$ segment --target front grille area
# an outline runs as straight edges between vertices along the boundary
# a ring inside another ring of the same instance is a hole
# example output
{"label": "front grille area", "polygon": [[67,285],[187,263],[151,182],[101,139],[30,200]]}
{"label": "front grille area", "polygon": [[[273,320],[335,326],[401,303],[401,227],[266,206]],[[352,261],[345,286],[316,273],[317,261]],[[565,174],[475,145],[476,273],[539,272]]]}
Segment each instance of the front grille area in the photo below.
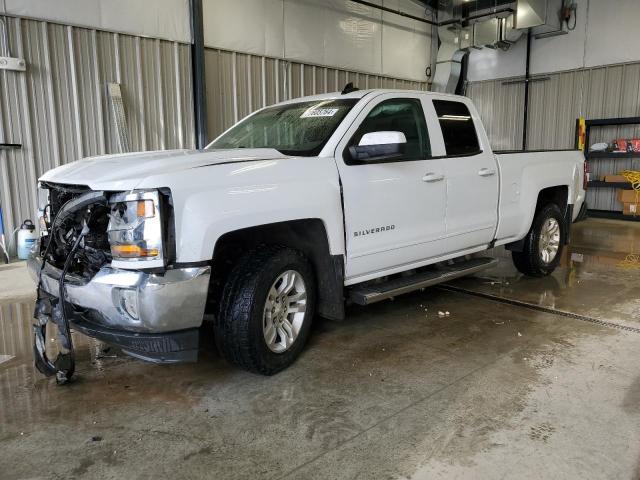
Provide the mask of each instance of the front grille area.
{"label": "front grille area", "polygon": [[41,239],[41,254],[46,253],[46,261],[56,267],[61,269],[70,253],[74,244],[85,224],[88,226],[89,232],[82,238],[68,272],[90,280],[104,264],[110,262],[111,258],[107,234],[107,230],[109,219],[109,209],[104,202],[84,206],[64,215],[58,215],[63,207],[69,202],[91,191],[87,186],[43,183],[41,187],[49,189],[49,204],[47,208],[47,234]]}

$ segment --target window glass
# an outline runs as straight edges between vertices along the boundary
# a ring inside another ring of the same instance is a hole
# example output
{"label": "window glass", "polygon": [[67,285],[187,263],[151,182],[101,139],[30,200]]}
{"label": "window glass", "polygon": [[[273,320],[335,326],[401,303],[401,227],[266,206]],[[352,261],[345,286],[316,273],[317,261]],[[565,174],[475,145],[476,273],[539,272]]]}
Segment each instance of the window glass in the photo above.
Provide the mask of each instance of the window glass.
{"label": "window glass", "polygon": [[247,148],[273,148],[286,155],[315,156],[320,152],[340,123],[353,106],[357,103],[358,99],[339,99],[331,100],[299,102],[267,108],[243,120],[226,133],[207,146],[212,149]]}
{"label": "window glass", "polygon": [[455,101],[437,100],[433,100],[433,104],[436,111],[443,136],[447,155],[467,155],[480,152],[479,144],[473,120],[467,107],[464,103]]}
{"label": "window glass", "polygon": [[[404,147],[403,156],[393,161],[424,159],[430,156],[430,144],[425,120],[421,103],[419,99],[399,98],[384,101],[374,107],[364,120],[352,138],[348,146],[358,145],[364,134],[379,131],[396,131],[401,132],[405,135],[407,143]],[[347,147],[345,151],[346,161],[352,160]]]}

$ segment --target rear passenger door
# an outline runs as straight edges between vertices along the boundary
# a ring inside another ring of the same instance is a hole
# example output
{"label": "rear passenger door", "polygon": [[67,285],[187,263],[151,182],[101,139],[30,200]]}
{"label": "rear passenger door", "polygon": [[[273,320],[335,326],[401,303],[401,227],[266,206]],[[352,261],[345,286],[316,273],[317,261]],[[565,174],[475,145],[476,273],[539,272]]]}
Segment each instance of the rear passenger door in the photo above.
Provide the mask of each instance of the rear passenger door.
{"label": "rear passenger door", "polygon": [[496,160],[490,148],[480,120],[471,104],[460,100],[453,100],[449,97],[436,98],[432,100],[438,121],[446,154],[445,163],[447,196],[446,217],[446,233],[451,252],[487,244],[493,240],[498,220],[497,216],[499,188],[499,177]]}
{"label": "rear passenger door", "polygon": [[[407,269],[419,262],[441,254],[446,250],[445,221],[446,194],[444,168],[445,159],[431,159],[430,130],[439,128],[431,110],[426,116],[424,110],[425,101],[422,95],[407,93],[387,93],[375,97],[364,107],[337,146],[336,158],[343,189],[347,257],[346,262],[346,280],[348,284]],[[364,134],[374,132],[401,132],[406,139],[403,153],[397,158],[381,161],[354,160],[350,155],[349,147],[358,145]]]}

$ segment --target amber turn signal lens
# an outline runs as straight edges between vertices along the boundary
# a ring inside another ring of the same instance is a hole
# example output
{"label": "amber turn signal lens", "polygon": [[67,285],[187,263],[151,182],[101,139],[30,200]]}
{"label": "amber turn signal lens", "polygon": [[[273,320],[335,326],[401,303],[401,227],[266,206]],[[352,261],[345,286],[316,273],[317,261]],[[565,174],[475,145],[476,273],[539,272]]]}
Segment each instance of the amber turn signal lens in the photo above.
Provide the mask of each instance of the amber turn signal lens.
{"label": "amber turn signal lens", "polygon": [[159,250],[155,248],[151,249],[145,249],[139,246],[135,245],[112,245],[111,250],[113,257],[122,258],[130,258],[151,257],[155,257],[159,255]]}
{"label": "amber turn signal lens", "polygon": [[139,200],[137,203],[137,216],[143,218],[152,218],[155,214],[155,210],[154,205],[152,200]]}

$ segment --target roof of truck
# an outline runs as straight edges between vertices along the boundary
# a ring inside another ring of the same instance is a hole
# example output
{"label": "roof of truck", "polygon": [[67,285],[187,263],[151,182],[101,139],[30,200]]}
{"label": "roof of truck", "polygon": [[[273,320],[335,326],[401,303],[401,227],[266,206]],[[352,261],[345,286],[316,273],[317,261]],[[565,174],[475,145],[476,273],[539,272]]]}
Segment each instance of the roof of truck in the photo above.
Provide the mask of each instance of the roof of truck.
{"label": "roof of truck", "polygon": [[435,94],[439,95],[449,96],[453,98],[466,98],[457,95],[419,90],[389,89],[365,89],[361,90],[358,90],[343,94],[340,91],[308,96],[300,97],[281,102],[280,104],[294,103],[304,101],[325,100],[343,98],[352,98],[359,99],[371,93],[413,93],[425,95],[431,95]]}

